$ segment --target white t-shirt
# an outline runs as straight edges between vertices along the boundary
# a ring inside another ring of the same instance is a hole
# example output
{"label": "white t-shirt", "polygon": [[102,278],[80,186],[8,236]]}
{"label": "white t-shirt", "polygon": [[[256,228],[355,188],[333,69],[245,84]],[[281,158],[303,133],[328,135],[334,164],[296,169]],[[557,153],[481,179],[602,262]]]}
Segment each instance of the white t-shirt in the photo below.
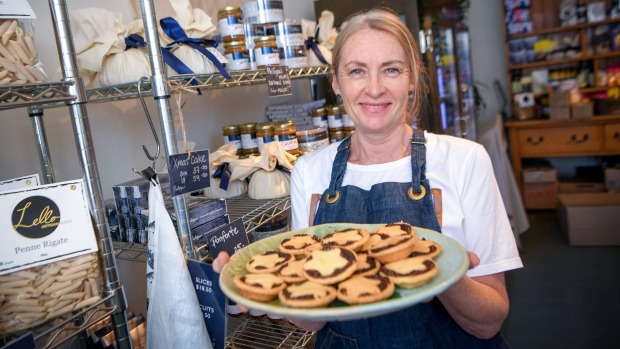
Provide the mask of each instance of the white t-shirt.
{"label": "white t-shirt", "polygon": [[[479,276],[492,274],[522,267],[514,236],[501,197],[495,178],[489,156],[480,144],[456,137],[426,133],[426,175],[430,182],[431,188],[441,189],[443,214],[442,219],[442,233],[456,240],[468,251],[475,252],[480,259],[480,264],[475,268],[467,272],[468,276]],[[318,151],[307,154],[299,158],[292,171],[291,184],[292,230],[308,227],[310,204],[312,194],[322,194],[329,186],[333,161],[337,152],[338,142]],[[406,157],[393,162],[376,165],[360,165],[348,163],[342,185],[354,185],[368,191],[372,185],[383,182],[411,182],[411,157]]]}

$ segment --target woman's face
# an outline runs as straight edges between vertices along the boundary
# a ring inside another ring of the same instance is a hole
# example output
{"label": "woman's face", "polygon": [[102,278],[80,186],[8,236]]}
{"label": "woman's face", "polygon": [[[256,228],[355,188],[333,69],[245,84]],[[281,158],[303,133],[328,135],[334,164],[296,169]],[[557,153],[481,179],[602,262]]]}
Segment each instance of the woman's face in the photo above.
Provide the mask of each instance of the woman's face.
{"label": "woman's face", "polygon": [[412,90],[413,86],[411,74],[404,49],[392,35],[386,32],[370,29],[364,29],[352,35],[344,45],[342,49],[337,75],[333,77],[333,87],[335,92],[341,94],[346,111],[352,119],[356,127],[356,132],[369,133],[386,133],[405,122],[408,102],[408,91]]}

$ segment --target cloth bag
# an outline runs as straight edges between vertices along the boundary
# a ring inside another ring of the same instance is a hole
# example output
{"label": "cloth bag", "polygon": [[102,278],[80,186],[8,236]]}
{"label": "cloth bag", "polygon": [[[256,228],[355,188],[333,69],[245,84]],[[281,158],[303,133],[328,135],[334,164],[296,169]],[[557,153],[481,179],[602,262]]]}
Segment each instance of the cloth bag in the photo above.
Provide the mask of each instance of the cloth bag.
{"label": "cloth bag", "polygon": [[149,192],[149,221],[148,228],[149,238],[147,264],[147,348],[153,349],[208,348],[213,348],[203,317],[194,287],[174,226],[165,206],[160,186],[152,183]]}
{"label": "cloth bag", "polygon": [[73,11],[72,16],[76,20],[79,40],[76,46],[81,46],[77,55],[80,73],[84,78],[87,87],[107,86],[128,83],[137,81],[142,77],[152,75],[143,37],[144,31],[142,20],[135,20],[126,25],[122,22],[122,16],[102,9],[89,8]]}
{"label": "cloth bag", "polygon": [[[209,156],[210,164],[211,165],[210,172],[211,176],[210,181],[210,187],[204,189],[204,196],[208,198],[228,198],[242,195],[248,191],[246,180],[238,180],[232,181],[228,180],[227,189],[221,188],[222,178],[214,178],[214,173],[228,171],[222,167],[226,164],[228,164],[229,175],[233,173],[231,167],[238,159],[236,146],[232,144],[227,144],[222,146],[216,151]],[[225,174],[221,174],[221,176],[225,176]]]}
{"label": "cloth bag", "polygon": [[302,19],[302,30],[304,38],[305,39],[308,53],[309,66],[317,66],[325,64],[331,65],[332,61],[332,52],[338,32],[334,27],[334,15],[332,11],[323,10],[317,24],[317,22],[312,20]]}
{"label": "cloth bag", "polygon": [[235,161],[230,180],[242,180],[250,177],[248,189],[248,196],[253,199],[269,199],[278,198],[290,195],[290,175],[295,157],[284,150],[283,146],[278,142],[271,142],[263,145],[260,156]]}
{"label": "cloth bag", "polygon": [[[211,38],[218,28],[212,23],[212,18],[205,13],[202,9],[194,8],[188,0],[170,0],[170,3],[176,15],[173,17],[184,31],[186,36],[191,39],[206,39]],[[190,46],[179,44],[169,51],[188,67],[195,74],[209,74],[219,72],[210,59]],[[162,47],[175,43],[175,39],[168,36],[160,26],[159,29],[159,35]],[[167,70],[168,75],[176,75],[180,74],[168,65]],[[222,63],[227,63],[226,59],[220,54],[221,57],[215,56]]]}

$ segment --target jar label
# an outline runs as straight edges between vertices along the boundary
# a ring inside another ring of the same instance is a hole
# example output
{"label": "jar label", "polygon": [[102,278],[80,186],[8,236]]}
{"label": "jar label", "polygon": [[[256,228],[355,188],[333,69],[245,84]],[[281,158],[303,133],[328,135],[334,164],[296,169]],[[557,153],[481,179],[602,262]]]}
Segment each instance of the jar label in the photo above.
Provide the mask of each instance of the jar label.
{"label": "jar label", "polygon": [[355,126],[352,120],[348,114],[342,114],[343,124],[344,127],[355,127]]}
{"label": "jar label", "polygon": [[242,134],[241,137],[241,145],[243,149],[254,149],[258,147],[258,145],[255,134]]}
{"label": "jar label", "polygon": [[220,33],[222,37],[229,36],[245,35],[245,30],[241,18],[233,17],[221,18],[218,23],[219,27]]}
{"label": "jar label", "polygon": [[283,5],[282,1],[270,0],[260,0],[256,1],[247,1],[242,4],[242,11],[244,15],[244,22],[252,24],[261,24],[279,22],[284,22],[284,16]]}
{"label": "jar label", "polygon": [[226,67],[230,70],[236,71],[241,70],[246,70],[250,69],[250,60],[248,52],[234,52],[232,53],[226,54],[226,58],[228,59],[228,63]]}
{"label": "jar label", "polygon": [[279,47],[296,46],[301,46],[305,45],[305,41],[303,36],[300,32],[299,34],[295,33],[288,33],[290,34],[281,35],[277,36],[277,40],[278,44]]}
{"label": "jar label", "polygon": [[312,117],[312,121],[314,126],[319,127],[328,127],[328,121],[326,116],[319,116],[315,117]]}
{"label": "jar label", "polygon": [[296,135],[288,135],[284,134],[286,135],[279,135],[279,141],[283,148],[287,151],[294,150],[298,150],[299,146],[298,141]]}
{"label": "jar label", "polygon": [[326,138],[320,140],[308,142],[300,142],[299,145],[299,150],[303,152],[315,151],[326,147],[330,144],[329,140]]}
{"label": "jar label", "polygon": [[276,141],[273,136],[265,136],[261,137],[257,137],[257,142],[259,150],[261,149],[264,144]]}
{"label": "jar label", "polygon": [[328,115],[328,127],[331,128],[339,128],[343,127],[343,120],[341,115],[340,114],[336,114],[334,115]]}
{"label": "jar label", "polygon": [[275,47],[264,47],[260,48],[256,48],[254,49],[256,65],[258,66],[273,65],[278,65],[280,62],[278,49]]}
{"label": "jar label", "polygon": [[242,149],[241,140],[239,136],[235,135],[231,136],[224,136],[224,144],[232,144],[238,149]]}

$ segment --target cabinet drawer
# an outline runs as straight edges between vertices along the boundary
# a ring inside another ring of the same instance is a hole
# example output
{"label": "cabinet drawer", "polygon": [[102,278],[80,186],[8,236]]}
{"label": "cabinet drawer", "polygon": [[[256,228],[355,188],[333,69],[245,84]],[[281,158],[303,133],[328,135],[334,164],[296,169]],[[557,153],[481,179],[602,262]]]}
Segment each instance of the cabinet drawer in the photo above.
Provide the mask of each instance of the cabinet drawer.
{"label": "cabinet drawer", "polygon": [[604,145],[606,150],[611,151],[620,151],[620,123],[613,124],[609,124],[604,126]]}
{"label": "cabinet drawer", "polygon": [[583,126],[581,127],[563,127],[532,129],[525,129],[520,131],[518,138],[521,156],[529,157],[586,154],[602,150],[602,128],[599,126]]}

